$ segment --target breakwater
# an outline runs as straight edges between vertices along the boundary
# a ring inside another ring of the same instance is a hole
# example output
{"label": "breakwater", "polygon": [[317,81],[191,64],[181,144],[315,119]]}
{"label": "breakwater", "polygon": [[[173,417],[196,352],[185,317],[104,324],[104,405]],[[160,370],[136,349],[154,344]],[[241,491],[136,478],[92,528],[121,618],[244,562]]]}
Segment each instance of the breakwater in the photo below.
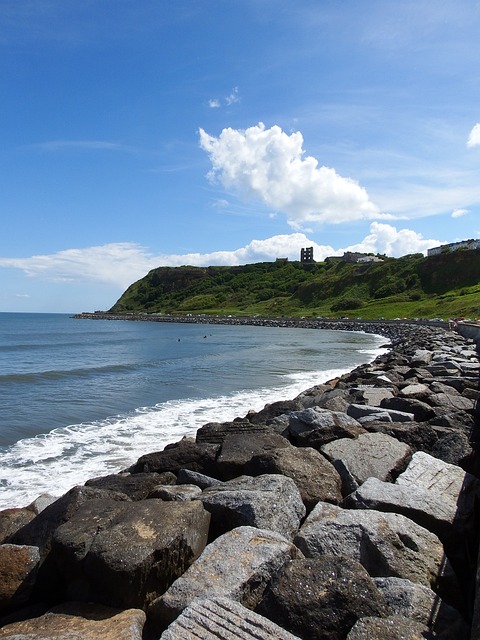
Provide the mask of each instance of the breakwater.
{"label": "breakwater", "polygon": [[477,452],[478,440],[479,357],[474,343],[440,327],[355,322],[354,329],[385,335],[393,343],[389,352],[341,377],[226,423],[221,420],[205,425],[192,437],[144,455],[124,473],[92,479],[49,504],[46,496],[25,508],[0,511],[1,552],[0,604],[3,614],[0,637],[60,637],[72,629],[85,638],[278,638],[327,639],[396,638],[478,638],[479,612],[476,606],[477,504],[480,495]]}

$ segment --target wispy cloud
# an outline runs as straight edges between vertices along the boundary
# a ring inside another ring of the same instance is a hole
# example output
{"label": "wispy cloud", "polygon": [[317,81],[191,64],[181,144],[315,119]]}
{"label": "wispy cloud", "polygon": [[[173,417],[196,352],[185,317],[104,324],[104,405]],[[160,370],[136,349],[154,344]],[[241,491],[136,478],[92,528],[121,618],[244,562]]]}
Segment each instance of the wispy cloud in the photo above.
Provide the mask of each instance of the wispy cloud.
{"label": "wispy cloud", "polygon": [[162,254],[154,254],[144,247],[135,243],[114,243],[78,249],[70,249],[47,255],[42,255],[23,258],[0,258],[0,268],[15,268],[24,272],[27,276],[45,281],[61,283],[85,283],[94,282],[107,284],[122,290],[154,268],[161,266],[181,266],[186,264],[194,266],[232,266],[265,261],[273,261],[277,257],[287,257],[292,260],[299,260],[301,247],[313,246],[315,259],[320,262],[330,255],[342,255],[344,251],[349,250],[387,254],[396,257],[410,253],[425,252],[429,248],[440,245],[442,241],[424,238],[413,230],[396,228],[388,224],[373,222],[370,226],[370,233],[359,243],[335,250],[331,245],[321,245],[311,240],[303,233],[297,233],[278,235],[262,240],[253,240],[245,246],[231,251],[218,251],[210,253]]}
{"label": "wispy cloud", "polygon": [[470,212],[466,209],[456,209],[452,212],[451,217],[454,218],[458,218],[463,216],[469,213]]}
{"label": "wispy cloud", "polygon": [[220,102],[217,98],[213,98],[208,101],[209,108],[220,108]]}
{"label": "wispy cloud", "polygon": [[36,149],[50,152],[54,152],[72,149],[74,150],[97,151],[114,151],[130,153],[137,153],[136,149],[127,145],[115,142],[96,140],[55,140],[34,144],[29,146]]}
{"label": "wispy cloud", "polygon": [[208,100],[208,106],[213,109],[220,108],[223,104],[227,106],[231,106],[232,105],[240,102],[239,87],[234,87],[228,95],[221,99],[215,97]]}
{"label": "wispy cloud", "polygon": [[229,106],[233,104],[238,103],[240,100],[239,91],[238,87],[234,87],[231,92],[225,99],[226,104]]}

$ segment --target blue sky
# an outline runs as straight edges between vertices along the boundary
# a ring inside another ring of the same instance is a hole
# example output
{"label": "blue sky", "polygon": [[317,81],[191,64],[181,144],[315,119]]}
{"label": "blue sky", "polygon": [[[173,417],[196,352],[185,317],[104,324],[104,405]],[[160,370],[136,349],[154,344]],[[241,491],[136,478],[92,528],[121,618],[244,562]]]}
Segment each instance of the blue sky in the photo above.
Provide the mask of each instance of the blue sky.
{"label": "blue sky", "polygon": [[41,0],[0,0],[0,216],[0,311],[77,311],[109,308],[128,285],[159,265],[241,264],[284,257],[298,259],[301,246],[314,246],[316,260],[351,249],[400,256],[443,243],[480,236],[480,2],[469,0],[362,0]]}

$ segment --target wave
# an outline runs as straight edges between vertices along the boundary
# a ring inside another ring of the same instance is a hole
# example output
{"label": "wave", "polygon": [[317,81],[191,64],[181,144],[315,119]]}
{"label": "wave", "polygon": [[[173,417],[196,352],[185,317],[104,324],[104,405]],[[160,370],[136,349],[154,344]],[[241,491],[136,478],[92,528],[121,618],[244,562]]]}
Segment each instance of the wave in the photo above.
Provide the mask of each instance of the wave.
{"label": "wave", "polygon": [[24,506],[44,492],[59,497],[73,486],[83,483],[90,478],[118,472],[134,463],[140,456],[148,452],[161,450],[169,443],[177,441],[185,436],[193,436],[202,425],[214,421],[230,421],[239,416],[244,416],[251,409],[259,411],[267,403],[294,397],[309,387],[342,375],[348,369],[331,369],[333,370],[297,373],[287,376],[290,380],[288,385],[251,391],[240,391],[230,395],[209,398],[168,401],[151,407],[141,407],[130,413],[116,416],[100,421],[78,424],[55,429],[51,432],[24,439],[0,451],[0,484],[2,491],[0,498],[0,508]]}
{"label": "wave", "polygon": [[98,374],[118,373],[123,371],[130,372],[138,368],[144,368],[148,366],[145,362],[140,365],[129,364],[118,364],[67,369],[48,370],[44,371],[7,374],[0,375],[0,384],[13,382],[18,383],[27,383],[47,381],[55,381],[60,379],[69,378],[89,377]]}

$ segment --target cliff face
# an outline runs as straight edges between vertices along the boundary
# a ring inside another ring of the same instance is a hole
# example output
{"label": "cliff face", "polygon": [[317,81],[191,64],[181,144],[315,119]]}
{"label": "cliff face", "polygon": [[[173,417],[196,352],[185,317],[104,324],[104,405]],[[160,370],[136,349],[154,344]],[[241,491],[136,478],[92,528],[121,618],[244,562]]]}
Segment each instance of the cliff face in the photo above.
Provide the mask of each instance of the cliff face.
{"label": "cliff face", "polygon": [[437,317],[463,316],[474,317],[480,315],[478,296],[480,289],[480,250],[456,252],[425,258],[417,254],[396,259],[388,258],[382,263],[364,264],[352,264],[343,262],[303,264],[299,262],[270,262],[231,267],[159,267],[149,272],[145,277],[131,285],[110,310],[115,313],[135,312],[160,313],[236,313],[270,315],[334,315],[338,312],[352,312],[365,318],[386,317]]}

